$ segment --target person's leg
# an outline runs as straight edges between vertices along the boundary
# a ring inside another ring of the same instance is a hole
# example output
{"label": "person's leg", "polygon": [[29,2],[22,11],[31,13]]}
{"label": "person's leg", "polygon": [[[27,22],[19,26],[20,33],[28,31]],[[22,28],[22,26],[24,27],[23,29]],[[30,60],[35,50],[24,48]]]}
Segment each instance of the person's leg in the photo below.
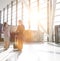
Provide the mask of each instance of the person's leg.
{"label": "person's leg", "polygon": [[22,52],[23,44],[22,40],[18,40],[17,43],[18,41],[17,49]]}
{"label": "person's leg", "polygon": [[6,41],[4,41],[4,50],[7,50],[8,46],[8,42]]}
{"label": "person's leg", "polygon": [[7,43],[7,48],[9,48],[10,42],[8,40],[7,42],[6,45]]}
{"label": "person's leg", "polygon": [[9,48],[10,42],[6,40],[4,42],[4,49],[7,50]]}

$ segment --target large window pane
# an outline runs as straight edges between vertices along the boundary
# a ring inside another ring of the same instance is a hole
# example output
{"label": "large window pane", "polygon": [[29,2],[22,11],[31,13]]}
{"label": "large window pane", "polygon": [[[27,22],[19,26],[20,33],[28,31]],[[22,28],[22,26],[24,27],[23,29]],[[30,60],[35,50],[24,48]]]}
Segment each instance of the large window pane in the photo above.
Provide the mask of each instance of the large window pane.
{"label": "large window pane", "polygon": [[24,4],[23,7],[23,22],[26,30],[27,29],[28,29],[29,27],[28,20],[29,22],[28,17],[29,17],[28,13],[28,9]]}
{"label": "large window pane", "polygon": [[37,1],[38,0],[30,0],[32,4],[33,3]]}
{"label": "large window pane", "polygon": [[[43,27],[46,31],[47,33],[47,0],[40,0],[39,4],[40,4],[39,8],[40,12],[39,10],[39,16],[40,22]],[[46,27],[45,28],[45,26],[46,26]]]}
{"label": "large window pane", "polygon": [[17,14],[17,23],[18,25],[18,20],[22,20],[22,6],[21,2],[18,3]]}
{"label": "large window pane", "polygon": [[38,16],[37,7],[33,7],[35,8],[31,8],[31,14],[30,19],[30,23],[31,27],[30,25],[31,28],[29,29],[33,30],[37,30],[38,21],[38,17],[36,16]]}
{"label": "large window pane", "polygon": [[59,9],[60,7],[60,3],[56,4],[56,9]]}
{"label": "large window pane", "polygon": [[37,28],[38,24],[38,11],[37,0],[31,0],[31,6],[29,7],[31,7],[30,20],[30,29],[33,30],[37,30],[38,26]]}
{"label": "large window pane", "polygon": [[[53,29],[54,34],[53,32],[54,42],[56,38],[55,37],[56,33],[55,35],[55,27],[58,25],[60,25],[60,0],[56,0],[56,5],[55,10],[54,14],[55,12],[54,18]],[[58,43],[59,37],[58,40],[56,40]]]}
{"label": "large window pane", "polygon": [[57,2],[60,2],[60,0],[57,0]]}
{"label": "large window pane", "polygon": [[16,27],[16,4],[13,5],[12,17],[12,25],[15,25]]}
{"label": "large window pane", "polygon": [[5,9],[5,17],[4,22],[7,22],[7,6]]}
{"label": "large window pane", "polygon": [[11,25],[11,5],[9,5],[8,12],[8,24]]}
{"label": "large window pane", "polygon": [[3,9],[1,12],[1,22],[3,25]]}
{"label": "large window pane", "polygon": [[60,25],[60,12],[59,14],[60,10],[60,2],[59,4],[60,0],[57,0],[56,5],[55,15],[54,20],[54,27],[56,25]]}

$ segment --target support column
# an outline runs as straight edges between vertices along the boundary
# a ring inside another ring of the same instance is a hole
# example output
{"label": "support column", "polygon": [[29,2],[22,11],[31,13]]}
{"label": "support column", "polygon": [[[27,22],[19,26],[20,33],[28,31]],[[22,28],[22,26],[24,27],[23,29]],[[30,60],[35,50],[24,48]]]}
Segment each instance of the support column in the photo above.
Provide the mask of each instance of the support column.
{"label": "support column", "polygon": [[9,8],[7,4],[7,23],[8,21],[8,8]]}
{"label": "support column", "polygon": [[0,12],[0,24],[1,22],[1,10]]}
{"label": "support column", "polygon": [[5,19],[5,8],[3,8],[3,23]]}
{"label": "support column", "polygon": [[17,13],[18,9],[17,11],[18,5],[18,0],[16,0],[16,27],[17,25],[17,16],[18,18]]}
{"label": "support column", "polygon": [[[47,0],[47,33],[49,36],[49,0]],[[49,37],[47,37],[47,41],[49,41]]]}
{"label": "support column", "polygon": [[28,21],[29,31],[30,29],[30,15],[31,11],[30,13],[31,9],[30,4],[30,0],[28,0],[29,2],[29,10],[28,8],[29,12],[29,16]]}
{"label": "support column", "polygon": [[1,21],[1,10],[0,13],[0,41],[1,39],[1,28],[2,30]]}
{"label": "support column", "polygon": [[54,14],[55,12],[54,13],[55,9],[56,0],[55,2],[51,0],[48,0],[48,26],[47,24],[48,28],[49,40],[47,41],[52,42],[53,40],[53,26],[54,18]]}
{"label": "support column", "polygon": [[12,13],[13,9],[13,1],[11,1],[11,26],[12,24],[12,17],[13,11]]}
{"label": "support column", "polygon": [[23,0],[22,2],[22,11],[21,16],[23,21]]}

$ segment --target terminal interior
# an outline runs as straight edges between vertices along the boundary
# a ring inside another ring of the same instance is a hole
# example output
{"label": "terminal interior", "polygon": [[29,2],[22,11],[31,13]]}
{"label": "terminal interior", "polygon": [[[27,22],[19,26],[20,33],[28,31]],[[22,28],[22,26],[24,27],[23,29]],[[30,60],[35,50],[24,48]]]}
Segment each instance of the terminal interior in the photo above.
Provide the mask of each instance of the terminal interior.
{"label": "terminal interior", "polygon": [[[0,0],[0,61],[60,61],[60,0]],[[24,32],[24,36],[22,37],[26,37],[25,38],[23,42],[23,45],[22,52],[17,49],[19,48],[16,48],[16,44],[17,46],[19,42],[17,44],[16,39],[16,31],[18,26],[18,22],[19,20],[23,21],[23,24],[25,28]],[[4,50],[4,33],[2,31],[3,26],[4,22],[7,22],[8,25],[10,30],[10,44],[8,49],[6,50]]]}

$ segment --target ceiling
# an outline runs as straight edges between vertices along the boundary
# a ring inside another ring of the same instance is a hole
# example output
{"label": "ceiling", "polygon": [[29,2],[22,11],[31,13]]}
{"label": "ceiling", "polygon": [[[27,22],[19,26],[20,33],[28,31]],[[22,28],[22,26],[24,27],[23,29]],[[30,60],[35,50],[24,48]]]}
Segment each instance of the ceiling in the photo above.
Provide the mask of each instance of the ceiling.
{"label": "ceiling", "polygon": [[0,9],[1,11],[4,7],[8,6],[6,5],[8,4],[12,1],[14,0],[0,0]]}

